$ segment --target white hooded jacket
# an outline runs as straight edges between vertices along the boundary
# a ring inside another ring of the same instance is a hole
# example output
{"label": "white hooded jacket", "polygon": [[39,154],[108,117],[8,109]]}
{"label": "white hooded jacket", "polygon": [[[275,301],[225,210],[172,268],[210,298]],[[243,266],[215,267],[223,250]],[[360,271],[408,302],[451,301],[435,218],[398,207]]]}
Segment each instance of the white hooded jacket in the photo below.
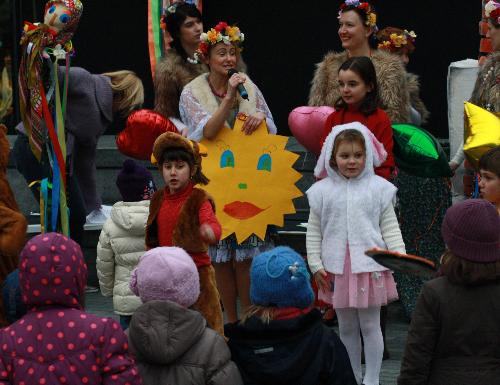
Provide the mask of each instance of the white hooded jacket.
{"label": "white hooded jacket", "polygon": [[137,265],[141,256],[145,253],[145,229],[149,211],[150,200],[135,202],[125,202],[121,201],[114,204],[110,216],[103,226],[97,247],[97,273],[101,291],[104,296],[113,296],[114,311],[120,315],[132,315],[137,308],[142,304],[140,298],[133,294],[129,287],[129,283],[132,271]]}
{"label": "white hooded jacket", "polygon": [[[313,273],[322,268],[333,274],[343,274],[344,264],[347,246],[349,246],[352,273],[358,273],[388,270],[364,254],[366,250],[375,247],[394,250],[405,253],[404,245],[393,207],[393,203],[397,189],[389,182],[374,174],[374,166],[380,165],[385,159],[387,155],[382,145],[366,127],[358,122],[335,126],[325,141],[315,169],[315,176],[324,178],[309,188],[307,192],[310,208],[310,219],[308,224],[307,241],[308,262]],[[366,161],[364,170],[356,178],[346,178],[330,166],[330,160],[336,136],[346,129],[354,129],[360,131],[364,138],[366,150]],[[383,217],[389,217],[386,222]]]}

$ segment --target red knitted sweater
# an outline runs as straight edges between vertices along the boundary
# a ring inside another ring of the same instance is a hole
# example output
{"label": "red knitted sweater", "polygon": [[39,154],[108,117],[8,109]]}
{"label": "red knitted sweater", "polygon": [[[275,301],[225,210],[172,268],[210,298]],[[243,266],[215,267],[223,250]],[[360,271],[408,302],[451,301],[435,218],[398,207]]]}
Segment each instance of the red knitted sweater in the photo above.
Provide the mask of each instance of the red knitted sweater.
{"label": "red knitted sweater", "polygon": [[[185,190],[171,195],[166,187],[163,201],[157,217],[159,246],[173,246],[172,240],[172,236],[181,208],[191,194],[194,186],[190,182]],[[200,208],[199,213],[199,224],[208,224],[212,229],[217,240],[220,239],[222,231],[221,226],[217,219],[209,201],[205,201]],[[190,253],[197,267],[199,267],[212,264],[207,253]]]}

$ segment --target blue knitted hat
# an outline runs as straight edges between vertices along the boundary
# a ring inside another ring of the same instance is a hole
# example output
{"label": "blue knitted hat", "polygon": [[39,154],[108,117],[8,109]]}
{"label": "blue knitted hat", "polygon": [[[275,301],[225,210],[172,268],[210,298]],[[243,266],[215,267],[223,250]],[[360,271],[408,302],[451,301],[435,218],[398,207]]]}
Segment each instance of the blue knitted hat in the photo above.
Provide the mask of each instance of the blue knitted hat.
{"label": "blue knitted hat", "polygon": [[280,308],[289,307],[306,308],[312,305],[314,297],[310,282],[310,276],[306,268],[304,261],[301,256],[289,247],[280,246],[256,256],[253,260],[251,268],[251,279],[250,296],[253,304],[263,306],[272,306]]}

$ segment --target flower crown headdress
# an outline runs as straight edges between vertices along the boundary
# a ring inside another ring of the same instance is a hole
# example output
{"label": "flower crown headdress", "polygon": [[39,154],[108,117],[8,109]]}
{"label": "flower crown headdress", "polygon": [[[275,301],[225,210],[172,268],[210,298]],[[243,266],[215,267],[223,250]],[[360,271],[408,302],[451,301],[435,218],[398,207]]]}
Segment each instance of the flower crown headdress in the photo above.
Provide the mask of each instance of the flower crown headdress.
{"label": "flower crown headdress", "polygon": [[491,20],[497,24],[500,24],[500,3],[493,0],[490,0],[485,6],[485,14],[486,18],[493,19]]}
{"label": "flower crown headdress", "polygon": [[402,34],[392,33],[386,38],[377,45],[379,49],[387,50],[393,52],[398,50],[405,46],[409,43],[414,44],[417,36],[414,31],[404,30]]}
{"label": "flower crown headdress", "polygon": [[345,0],[345,2],[341,4],[339,11],[339,17],[343,10],[348,7],[352,7],[356,8],[360,10],[366,14],[366,18],[365,25],[373,28],[377,30],[376,20],[377,22],[377,16],[370,4],[367,2],[361,2],[358,0]]}
{"label": "flower crown headdress", "polygon": [[234,44],[241,49],[244,41],[244,35],[237,26],[230,26],[225,22],[219,22],[216,26],[205,33],[202,33],[200,37],[200,43],[198,48],[198,52],[205,55],[208,53],[209,46],[222,42],[227,45]]}

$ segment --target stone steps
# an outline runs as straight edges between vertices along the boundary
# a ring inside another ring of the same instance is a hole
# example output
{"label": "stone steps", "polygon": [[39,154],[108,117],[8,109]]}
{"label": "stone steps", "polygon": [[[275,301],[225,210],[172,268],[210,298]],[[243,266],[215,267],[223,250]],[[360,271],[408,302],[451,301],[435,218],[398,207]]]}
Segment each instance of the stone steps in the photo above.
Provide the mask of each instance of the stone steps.
{"label": "stone steps", "polygon": [[[97,187],[104,204],[112,205],[121,199],[120,195],[115,183],[116,177],[126,157],[117,150],[114,135],[103,135],[98,142],[96,162],[97,168]],[[40,233],[39,216],[31,214],[40,212],[38,204],[28,187],[26,182],[16,169],[11,155],[9,162],[7,174],[12,190],[16,193],[16,198],[22,212],[28,219],[30,224],[28,231],[30,236]],[[305,229],[296,225],[307,221],[309,210],[306,197],[304,196],[294,200],[296,214],[285,215],[285,226],[279,230],[281,244],[288,244],[299,252],[305,255]],[[290,137],[286,148],[301,155],[293,167],[304,176],[297,183],[298,188],[303,192],[315,181],[312,172],[316,162],[315,157],[304,149],[294,138]],[[102,226],[86,224],[84,237],[82,246],[89,269],[89,285],[97,286],[97,278],[95,270],[96,247]],[[154,165],[146,161],[137,161],[151,170],[157,186],[163,186],[163,182],[159,173]],[[9,135],[9,140],[12,146],[16,138],[16,135]]]}

